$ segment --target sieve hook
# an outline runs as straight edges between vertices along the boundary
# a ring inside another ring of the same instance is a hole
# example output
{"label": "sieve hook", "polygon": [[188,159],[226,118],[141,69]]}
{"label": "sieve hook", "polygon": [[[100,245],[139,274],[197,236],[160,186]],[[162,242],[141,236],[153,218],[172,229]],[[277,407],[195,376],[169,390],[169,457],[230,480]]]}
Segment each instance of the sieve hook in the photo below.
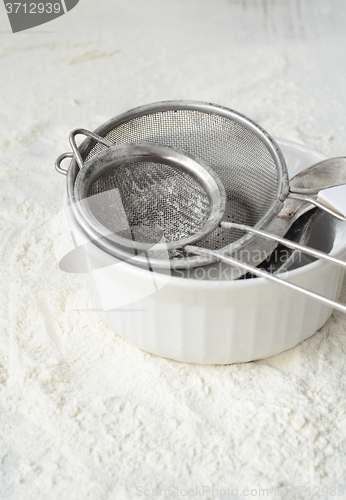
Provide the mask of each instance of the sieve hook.
{"label": "sieve hook", "polygon": [[84,135],[91,138],[104,145],[110,147],[114,146],[114,144],[108,140],[96,134],[85,129],[75,129],[70,133],[69,138],[70,143],[80,169],[82,169],[83,165],[83,160],[78,147],[75,140],[75,135]]}
{"label": "sieve hook", "polygon": [[55,163],[55,168],[57,172],[66,176],[68,172],[68,169],[64,169],[61,167],[61,163],[64,159],[69,158],[73,158],[73,153],[68,152],[60,155],[57,159]]}

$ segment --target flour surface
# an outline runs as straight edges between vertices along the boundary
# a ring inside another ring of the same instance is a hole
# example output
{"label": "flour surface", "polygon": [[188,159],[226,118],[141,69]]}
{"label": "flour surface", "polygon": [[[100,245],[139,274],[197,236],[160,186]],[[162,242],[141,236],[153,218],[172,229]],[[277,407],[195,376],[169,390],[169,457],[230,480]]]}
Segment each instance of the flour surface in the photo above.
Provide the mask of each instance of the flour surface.
{"label": "flour surface", "polygon": [[[54,171],[54,159],[68,148],[67,134],[75,127],[94,129],[109,118],[138,105],[166,99],[184,98],[214,102],[238,110],[258,122],[273,135],[301,142],[329,156],[345,155],[346,117],[345,3],[339,1],[273,2],[221,0],[213,5],[206,0],[154,0],[123,2],[83,0],[67,15],[25,34],[11,35],[5,15],[0,20],[1,127],[0,268],[0,498],[34,500],[109,500],[153,497],[157,488],[169,490],[172,498],[202,491],[204,499],[221,498],[221,490],[234,492],[229,498],[242,498],[246,488],[259,498],[259,489],[269,489],[266,498],[292,498],[292,487],[296,498],[309,498],[320,490],[321,498],[346,498],[346,318],[336,311],[321,330],[296,348],[266,360],[227,366],[202,366],[179,363],[149,355],[128,344],[107,327],[94,312],[82,276],[63,273],[57,267],[57,256],[66,243],[58,220],[66,180]],[[346,302],[345,284],[340,299]]]}

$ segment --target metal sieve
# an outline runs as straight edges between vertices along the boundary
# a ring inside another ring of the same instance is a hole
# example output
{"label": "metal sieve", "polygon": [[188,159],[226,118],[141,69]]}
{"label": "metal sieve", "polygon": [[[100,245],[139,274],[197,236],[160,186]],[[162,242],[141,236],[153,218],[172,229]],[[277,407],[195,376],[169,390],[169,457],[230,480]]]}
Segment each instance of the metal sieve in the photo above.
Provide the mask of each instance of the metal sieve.
{"label": "metal sieve", "polygon": [[[80,171],[75,182],[73,211],[77,221],[92,240],[112,247],[114,253],[119,257],[118,246],[145,252],[155,245],[155,251],[172,251],[197,242],[208,235],[219,225],[225,212],[226,200],[225,190],[219,178],[208,166],[186,154],[176,150],[154,144],[144,144],[112,146],[86,162]],[[90,132],[78,130],[72,134],[83,133],[89,135]],[[73,140],[73,150],[78,151]]]}
{"label": "metal sieve", "polygon": [[[210,166],[217,174],[225,188],[226,194],[226,206],[223,218],[223,222],[235,222],[263,229],[279,214],[289,190],[287,170],[281,151],[271,136],[258,125],[242,115],[232,110],[211,104],[191,101],[169,101],[142,106],[109,121],[97,129],[95,133],[104,138],[104,143],[98,143],[95,138],[90,137],[81,145],[79,159],[88,162],[111,144],[119,145],[124,144],[153,143],[179,150]],[[228,231],[221,227],[217,228],[197,243],[200,247],[213,250],[224,250],[230,247],[237,250],[256,240],[256,236],[239,229]],[[154,268],[187,269],[207,264],[215,260],[202,256],[192,256],[183,250],[176,250],[169,255],[170,260],[151,257]],[[73,159],[67,174],[67,190],[69,203],[75,203],[74,190],[79,169],[76,159]],[[142,255],[131,255],[131,260],[134,264],[147,267],[146,257]],[[130,258],[126,248],[120,247],[116,250],[125,259]],[[93,194],[101,194],[101,182],[93,187]],[[110,253],[114,253],[110,245],[103,247]]]}

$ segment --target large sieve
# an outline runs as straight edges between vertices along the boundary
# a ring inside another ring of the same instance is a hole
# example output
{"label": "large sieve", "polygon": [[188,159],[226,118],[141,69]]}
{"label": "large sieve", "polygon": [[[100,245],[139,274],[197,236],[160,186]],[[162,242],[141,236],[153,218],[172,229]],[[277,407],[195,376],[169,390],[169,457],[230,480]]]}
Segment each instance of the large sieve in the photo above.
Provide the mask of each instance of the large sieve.
{"label": "large sieve", "polygon": [[[287,170],[281,151],[271,136],[258,125],[242,115],[229,109],[212,104],[190,101],[169,101],[142,106],[117,117],[104,124],[95,131],[97,135],[104,137],[103,145],[94,138],[88,138],[80,147],[80,160],[87,162],[107,148],[111,144],[117,145],[126,144],[150,143],[173,148],[190,155],[212,168],[217,174],[225,188],[226,194],[226,207],[222,221],[242,224],[264,230],[280,211],[289,190]],[[219,226],[211,233],[197,243],[200,247],[216,251],[228,249],[232,244],[232,249],[241,249],[256,239],[258,235],[248,234],[243,230],[237,229],[230,231]],[[186,269],[209,264],[213,259],[203,256],[193,256],[182,250],[169,253],[170,260],[151,257],[154,268]],[[74,188],[79,169],[76,159],[73,159],[67,174],[67,190],[69,202],[74,203]],[[147,267],[147,258],[143,255],[131,255],[131,261],[135,264]],[[107,184],[105,177],[91,188],[94,195],[100,194]],[[116,252],[121,252],[124,259],[129,257],[128,252],[120,246]],[[98,241],[99,246],[106,244],[106,250],[113,254],[113,248],[103,241]]]}

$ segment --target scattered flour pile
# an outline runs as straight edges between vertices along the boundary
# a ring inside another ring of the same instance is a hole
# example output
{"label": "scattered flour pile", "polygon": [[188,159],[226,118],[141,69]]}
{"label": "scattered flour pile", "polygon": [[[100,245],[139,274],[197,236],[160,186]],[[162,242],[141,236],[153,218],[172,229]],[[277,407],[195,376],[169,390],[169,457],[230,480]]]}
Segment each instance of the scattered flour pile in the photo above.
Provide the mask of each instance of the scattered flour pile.
{"label": "scattered flour pile", "polygon": [[[307,487],[294,498],[308,498],[320,491],[322,499],[346,497],[346,322],[341,313],[335,313],[321,330],[296,348],[266,360],[227,366],[197,366],[161,359],[132,347],[104,325],[92,308],[82,276],[63,273],[58,269],[51,224],[61,208],[65,180],[52,169],[55,157],[67,149],[68,131],[78,126],[92,129],[112,116],[134,106],[163,99],[186,98],[212,101],[232,107],[252,117],[275,135],[303,142],[329,155],[345,154],[345,73],[341,72],[344,42],[328,38],[342,32],[343,9],[334,18],[322,0],[314,3],[313,15],[325,17],[312,27],[303,7],[300,19],[292,12],[282,17],[277,3],[272,16],[287,20],[280,32],[284,43],[273,44],[275,22],[256,1],[251,11],[247,2],[220,1],[219,8],[211,11],[209,2],[192,0],[188,2],[168,0],[164,9],[158,0],[120,2],[116,10],[111,0],[105,0],[96,12],[95,2],[84,0],[72,12],[49,25],[56,33],[1,35],[0,72],[7,75],[2,87],[1,123],[5,125],[1,152],[0,229],[0,311],[0,498],[34,500],[136,499],[159,488],[187,497],[185,489],[203,493],[205,499],[216,498],[222,489],[234,492],[229,498],[245,497],[243,489],[253,490],[250,497],[260,496],[259,489],[269,489],[266,498],[291,498],[287,488]],[[340,299],[346,302],[345,286]]]}

